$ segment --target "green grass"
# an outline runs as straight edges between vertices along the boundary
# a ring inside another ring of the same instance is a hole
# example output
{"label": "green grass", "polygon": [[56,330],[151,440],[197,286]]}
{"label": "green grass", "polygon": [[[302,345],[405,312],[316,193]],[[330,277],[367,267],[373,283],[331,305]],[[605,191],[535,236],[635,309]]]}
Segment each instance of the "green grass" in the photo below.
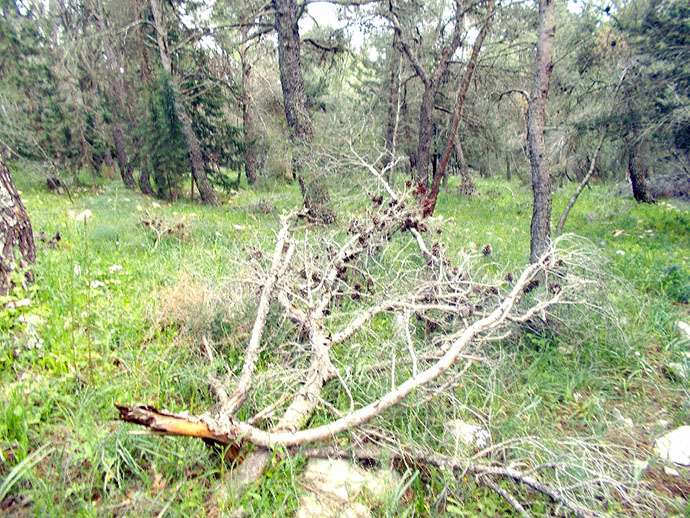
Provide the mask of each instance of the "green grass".
{"label": "green grass", "polygon": [[[239,503],[226,499],[218,492],[223,474],[230,468],[198,440],[130,435],[132,428],[116,421],[115,403],[147,403],[174,411],[200,413],[212,407],[214,399],[205,381],[208,372],[237,367],[252,322],[252,306],[237,299],[238,282],[247,278],[249,257],[257,250],[269,251],[279,226],[278,214],[300,206],[299,186],[270,183],[228,195],[222,207],[210,208],[183,201],[170,204],[142,197],[123,188],[119,182],[103,183],[95,196],[90,189],[73,189],[74,203],[24,178],[20,184],[36,235],[62,236],[55,248],[40,242],[31,307],[0,311],[0,486],[17,516],[219,516],[241,504],[252,516],[284,516],[293,513],[300,488],[296,478],[303,464],[299,459],[275,460],[262,483],[252,488]],[[663,365],[680,359],[690,345],[676,336],[675,321],[690,318],[690,210],[680,203],[645,206],[615,195],[613,186],[597,186],[583,192],[566,225],[566,230],[585,237],[604,259],[602,278],[606,287],[596,301],[613,312],[607,315],[576,308],[551,330],[531,330],[490,347],[491,362],[477,364],[445,405],[400,406],[384,416],[402,439],[419,445],[437,442],[447,416],[469,417],[466,406],[483,415],[491,426],[494,442],[532,434],[548,437],[583,436],[619,441],[619,415],[645,425],[631,439],[634,455],[647,459],[661,417],[674,425],[689,424],[688,383],[668,376]],[[489,277],[520,269],[527,259],[531,197],[527,188],[497,180],[478,180],[479,194],[470,199],[442,192],[437,211],[450,258],[490,242],[494,253],[480,260],[476,271]],[[416,477],[402,498],[374,509],[376,516],[504,516],[509,508],[497,495],[475,486],[451,483],[438,472]],[[311,231],[312,240],[321,233],[344,235],[349,213],[357,213],[365,205],[356,186],[336,193],[341,228]],[[172,224],[185,219],[184,236],[166,235],[154,251],[151,231],[139,224],[147,210]],[[363,352],[374,350],[378,339],[392,332],[390,318],[384,316],[357,336]],[[293,329],[277,318],[270,322],[267,340],[285,341]],[[202,333],[212,338],[218,357],[210,363],[199,346]],[[569,187],[554,194],[554,219],[558,216],[575,187]],[[367,386],[353,396],[362,400],[381,387]],[[346,410],[350,400],[335,392],[330,398]],[[94,214],[86,223],[74,220],[86,208]],[[276,207],[269,215],[258,208],[263,200]],[[440,498],[450,483],[451,499]],[[326,415],[318,413],[311,423],[321,423]],[[267,368],[272,358],[263,358],[262,369]],[[18,316],[35,319],[24,325]]]}

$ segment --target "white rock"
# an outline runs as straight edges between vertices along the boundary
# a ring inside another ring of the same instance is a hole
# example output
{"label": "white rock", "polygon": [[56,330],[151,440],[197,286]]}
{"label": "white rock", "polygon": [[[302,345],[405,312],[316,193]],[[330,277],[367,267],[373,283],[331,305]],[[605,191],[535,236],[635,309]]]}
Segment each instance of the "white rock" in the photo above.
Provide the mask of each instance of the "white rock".
{"label": "white rock", "polygon": [[464,449],[477,451],[486,447],[491,443],[491,437],[489,432],[483,429],[480,425],[459,419],[448,421],[444,426],[444,430],[446,435],[449,439],[455,454]]}
{"label": "white rock", "polygon": [[328,518],[367,518],[371,516],[369,508],[356,500],[364,490],[375,500],[381,500],[399,485],[399,477],[391,471],[387,470],[368,471],[358,467],[344,460],[312,459],[308,462],[302,477],[304,485],[309,491],[300,498],[300,505],[296,514],[297,518],[321,517]]}
{"label": "white rock", "polygon": [[300,505],[295,515],[295,518],[367,518],[371,517],[371,511],[364,505],[358,502],[351,502],[334,500],[330,497],[325,498],[321,495],[313,493],[308,493],[300,499]]}
{"label": "white rock", "polygon": [[679,331],[680,334],[686,339],[690,339],[690,325],[682,321],[678,321],[677,323],[677,327]]}
{"label": "white rock", "polygon": [[672,476],[679,477],[680,475],[680,473],[675,469],[665,466],[664,469],[665,474]]}
{"label": "white rock", "polygon": [[617,408],[615,408],[613,413],[616,414],[617,419],[620,423],[625,425],[628,427],[632,427],[635,425],[634,424],[633,420],[629,417],[623,415],[621,411]]}
{"label": "white rock", "polygon": [[655,441],[654,453],[664,460],[670,461],[682,465],[690,466],[690,426],[682,426],[670,432]]}

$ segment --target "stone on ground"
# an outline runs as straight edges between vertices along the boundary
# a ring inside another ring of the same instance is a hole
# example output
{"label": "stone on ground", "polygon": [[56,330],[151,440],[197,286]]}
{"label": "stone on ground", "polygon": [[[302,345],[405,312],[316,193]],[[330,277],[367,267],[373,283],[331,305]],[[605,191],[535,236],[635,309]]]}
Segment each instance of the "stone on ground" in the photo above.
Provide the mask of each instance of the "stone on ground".
{"label": "stone on ground", "polygon": [[656,440],[654,448],[654,451],[661,459],[690,467],[690,426],[681,426]]}
{"label": "stone on ground", "polygon": [[490,433],[477,424],[459,419],[455,419],[444,424],[444,430],[455,456],[461,453],[473,453],[486,447],[490,444],[491,440]]}
{"label": "stone on ground", "polygon": [[374,471],[367,471],[344,460],[312,459],[308,462],[302,477],[302,484],[308,491],[300,500],[300,505],[295,518],[369,518],[371,514],[370,508],[358,499],[364,492],[376,502],[384,500],[387,494],[395,490],[399,483],[399,476],[390,470],[381,469]]}

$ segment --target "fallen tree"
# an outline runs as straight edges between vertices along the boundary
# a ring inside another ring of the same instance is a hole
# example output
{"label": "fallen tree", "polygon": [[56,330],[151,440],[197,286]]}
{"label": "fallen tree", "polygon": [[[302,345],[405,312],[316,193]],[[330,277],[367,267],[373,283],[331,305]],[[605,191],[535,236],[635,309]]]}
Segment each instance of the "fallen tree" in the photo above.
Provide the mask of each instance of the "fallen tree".
{"label": "fallen tree", "polygon": [[[294,215],[283,216],[272,256],[263,266],[257,311],[239,375],[208,380],[218,400],[218,408],[201,415],[176,414],[145,405],[117,405],[122,420],[148,427],[153,433],[198,437],[230,448],[230,459],[238,461],[232,475],[236,490],[260,477],[274,452],[334,455],[334,445],[352,444],[346,455],[356,458],[377,457],[390,450],[361,448],[372,441],[357,439],[366,428],[400,404],[425,404],[457,385],[488,343],[503,339],[526,323],[547,322],[549,311],[556,305],[587,304],[586,293],[594,267],[586,251],[568,244],[568,236],[557,239],[547,253],[516,276],[509,274],[498,283],[473,278],[472,264],[476,257],[464,255],[456,265],[444,253],[443,245],[437,239],[428,245],[423,234],[431,234],[413,200],[395,193],[377,169],[358,157],[362,164],[383,185],[382,193],[371,195],[371,206],[363,217],[352,220],[345,236],[311,237],[309,228],[298,228]],[[454,471],[461,469],[504,497],[521,515],[528,512],[515,496],[494,481],[496,477],[510,479],[533,489],[579,516],[594,516],[602,495],[592,493],[590,484],[570,488],[542,481],[534,471],[475,461],[465,463],[438,454],[404,450],[394,455]],[[294,341],[285,344],[265,343],[263,337],[271,310],[293,326]],[[275,390],[263,393],[255,388],[260,377],[277,374],[287,380]],[[361,345],[373,327],[388,329],[381,337],[367,346]],[[257,370],[260,356],[273,367]],[[607,481],[595,480],[594,485],[607,485]],[[316,415],[320,424],[311,425]]]}

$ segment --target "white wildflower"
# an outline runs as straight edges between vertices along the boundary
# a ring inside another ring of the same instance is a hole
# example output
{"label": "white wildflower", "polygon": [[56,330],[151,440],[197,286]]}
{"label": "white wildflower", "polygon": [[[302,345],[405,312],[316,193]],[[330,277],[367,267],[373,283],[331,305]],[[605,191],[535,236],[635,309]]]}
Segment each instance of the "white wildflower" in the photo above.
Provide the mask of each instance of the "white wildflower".
{"label": "white wildflower", "polygon": [[105,287],[105,285],[102,281],[96,280],[95,281],[91,281],[89,284],[90,287],[93,288]]}
{"label": "white wildflower", "polygon": [[112,274],[116,272],[124,270],[123,269],[122,265],[116,264],[112,265],[108,268],[108,269],[111,275]]}
{"label": "white wildflower", "polygon": [[11,301],[7,303],[6,307],[13,308],[23,307],[30,306],[31,304],[31,300],[27,298],[23,298],[25,299],[15,300],[17,301]]}

